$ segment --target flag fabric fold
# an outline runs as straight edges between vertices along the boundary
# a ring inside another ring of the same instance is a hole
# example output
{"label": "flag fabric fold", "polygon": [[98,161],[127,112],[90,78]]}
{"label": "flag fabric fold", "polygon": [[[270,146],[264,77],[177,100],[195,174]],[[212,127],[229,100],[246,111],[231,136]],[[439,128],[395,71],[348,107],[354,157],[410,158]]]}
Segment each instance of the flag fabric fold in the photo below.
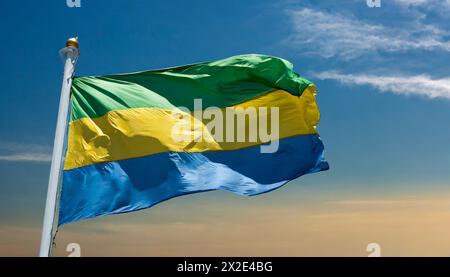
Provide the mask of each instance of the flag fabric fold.
{"label": "flag fabric fold", "polygon": [[[75,77],[72,84],[71,111],[60,201],[59,218],[60,225],[83,219],[144,209],[171,198],[186,194],[221,189],[244,195],[255,195],[271,191],[302,175],[329,169],[323,155],[324,147],[316,129],[320,115],[315,98],[316,90],[314,85],[294,72],[292,64],[280,58],[262,55],[241,55],[217,61],[128,74],[101,76]],[[277,150],[268,153],[261,150],[274,144]]]}

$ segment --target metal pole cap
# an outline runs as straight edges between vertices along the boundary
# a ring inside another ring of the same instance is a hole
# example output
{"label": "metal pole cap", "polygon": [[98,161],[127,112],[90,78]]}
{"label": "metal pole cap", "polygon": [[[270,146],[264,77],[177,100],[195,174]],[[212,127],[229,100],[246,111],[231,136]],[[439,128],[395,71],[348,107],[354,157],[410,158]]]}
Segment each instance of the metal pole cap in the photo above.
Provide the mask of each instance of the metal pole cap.
{"label": "metal pole cap", "polygon": [[79,48],[78,38],[76,37],[72,37],[74,38],[69,38],[66,42],[66,47],[73,47],[77,49]]}

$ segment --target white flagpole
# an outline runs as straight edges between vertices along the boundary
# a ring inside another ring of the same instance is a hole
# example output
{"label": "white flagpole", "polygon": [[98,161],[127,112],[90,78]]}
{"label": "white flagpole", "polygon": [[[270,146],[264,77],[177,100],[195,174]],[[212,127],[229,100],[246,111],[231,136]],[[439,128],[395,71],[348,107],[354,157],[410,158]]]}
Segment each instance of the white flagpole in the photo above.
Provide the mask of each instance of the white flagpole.
{"label": "white flagpole", "polygon": [[51,253],[53,241],[53,230],[55,218],[59,179],[62,167],[63,158],[64,144],[67,126],[67,121],[69,106],[71,83],[72,85],[72,76],[75,68],[75,64],[79,55],[78,42],[76,38],[72,38],[66,41],[66,47],[60,50],[60,56],[65,60],[64,70],[64,74],[61,92],[54,142],[50,173],[48,187],[43,226],[39,257],[48,257]]}

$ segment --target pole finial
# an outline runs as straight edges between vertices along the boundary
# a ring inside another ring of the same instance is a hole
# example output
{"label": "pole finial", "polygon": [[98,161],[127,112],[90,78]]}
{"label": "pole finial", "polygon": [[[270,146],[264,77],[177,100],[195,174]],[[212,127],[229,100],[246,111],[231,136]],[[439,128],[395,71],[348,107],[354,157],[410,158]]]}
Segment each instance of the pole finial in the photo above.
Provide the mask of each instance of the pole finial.
{"label": "pole finial", "polygon": [[77,49],[79,48],[78,38],[76,37],[71,37],[73,38],[69,38],[66,43],[66,47],[73,47]]}

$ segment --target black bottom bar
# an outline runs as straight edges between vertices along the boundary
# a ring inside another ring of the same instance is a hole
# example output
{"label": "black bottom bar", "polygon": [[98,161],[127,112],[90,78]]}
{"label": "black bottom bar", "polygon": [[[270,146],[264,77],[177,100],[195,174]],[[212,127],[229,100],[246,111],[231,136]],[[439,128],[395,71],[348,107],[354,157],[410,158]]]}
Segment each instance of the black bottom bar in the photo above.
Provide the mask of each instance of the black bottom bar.
{"label": "black bottom bar", "polygon": [[192,273],[199,275],[224,274],[234,274],[238,273],[249,274],[310,273],[345,273],[343,272],[376,274],[391,273],[450,273],[450,258],[277,258],[241,258],[205,258],[182,258],[175,258],[4,258],[0,260],[2,272],[38,274],[54,273],[59,274],[99,274],[103,276],[110,273],[115,275],[122,274],[129,276],[134,273],[145,274],[139,276],[149,276],[160,273],[172,273],[182,275]]}

